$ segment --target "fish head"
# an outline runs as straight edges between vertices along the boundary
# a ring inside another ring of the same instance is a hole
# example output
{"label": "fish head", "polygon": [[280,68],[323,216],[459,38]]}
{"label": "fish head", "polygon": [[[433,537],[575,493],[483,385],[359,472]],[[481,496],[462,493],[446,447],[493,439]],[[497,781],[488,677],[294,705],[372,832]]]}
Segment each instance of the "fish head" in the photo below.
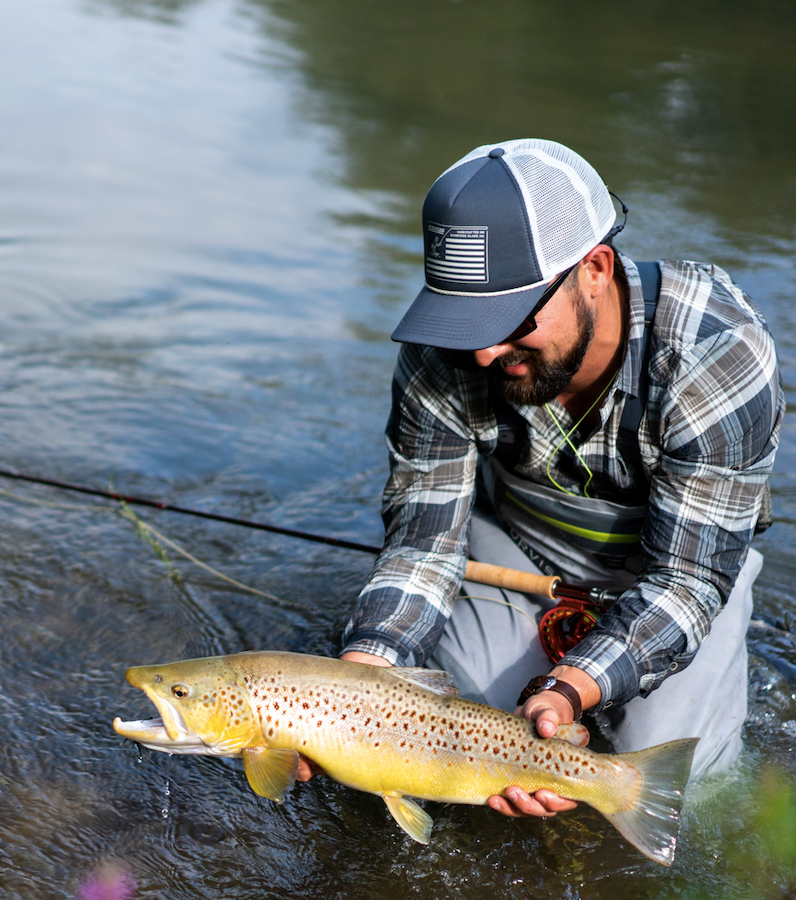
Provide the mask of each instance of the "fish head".
{"label": "fish head", "polygon": [[188,660],[161,665],[132,667],[125,672],[128,682],[145,693],[157,708],[161,718],[126,722],[117,717],[112,724],[119,734],[147,747],[172,753],[235,756],[245,747],[255,742],[260,734],[259,723],[252,709],[248,690],[237,672],[223,657]]}

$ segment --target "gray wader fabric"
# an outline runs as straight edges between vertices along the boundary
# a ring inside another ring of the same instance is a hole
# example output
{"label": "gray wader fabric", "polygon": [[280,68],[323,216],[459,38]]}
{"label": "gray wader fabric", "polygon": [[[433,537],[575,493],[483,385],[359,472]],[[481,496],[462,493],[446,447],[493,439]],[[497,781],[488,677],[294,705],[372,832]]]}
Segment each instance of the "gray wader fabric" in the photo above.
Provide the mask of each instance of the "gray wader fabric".
{"label": "gray wader fabric", "polygon": [[[763,556],[752,548],[724,610],[720,613],[692,663],[681,672],[676,672],[646,698],[638,697],[623,706],[596,714],[601,730],[616,752],[628,752],[683,737],[699,737],[691,778],[726,770],[736,758],[741,748],[741,729],[747,713],[747,657],[745,637],[752,610],[752,586],[762,566]],[[459,599],[439,644],[427,666],[450,671],[463,696],[513,712],[521,690],[532,676],[546,673],[553,666],[540,645],[537,620],[555,601],[464,581],[465,598]],[[502,528],[495,517],[474,510],[469,552],[473,559],[527,571],[539,571]]]}

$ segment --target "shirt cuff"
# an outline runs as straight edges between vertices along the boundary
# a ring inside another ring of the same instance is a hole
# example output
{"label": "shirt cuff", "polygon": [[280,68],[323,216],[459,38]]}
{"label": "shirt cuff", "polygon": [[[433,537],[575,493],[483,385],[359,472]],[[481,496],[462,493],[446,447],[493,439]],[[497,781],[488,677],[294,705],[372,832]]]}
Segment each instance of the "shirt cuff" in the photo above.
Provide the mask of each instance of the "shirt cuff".
{"label": "shirt cuff", "polygon": [[557,664],[572,666],[586,672],[596,681],[601,692],[601,700],[599,704],[590,708],[590,711],[597,711],[626,703],[640,694],[640,672],[633,656],[624,644],[614,637],[604,634],[592,633],[588,634],[570,651]]}
{"label": "shirt cuff", "polygon": [[350,643],[343,648],[340,655],[350,651],[357,651],[381,657],[394,666],[414,666],[414,661],[404,662],[399,654],[398,650],[385,644],[371,640],[361,640]]}

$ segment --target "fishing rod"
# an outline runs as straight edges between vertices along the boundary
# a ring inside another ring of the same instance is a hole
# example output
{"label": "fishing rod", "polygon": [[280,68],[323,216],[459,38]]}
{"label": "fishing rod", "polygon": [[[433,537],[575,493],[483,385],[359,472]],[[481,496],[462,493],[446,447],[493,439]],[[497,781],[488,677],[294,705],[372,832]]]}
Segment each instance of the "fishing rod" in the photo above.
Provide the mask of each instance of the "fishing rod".
{"label": "fishing rod", "polygon": [[336,538],[329,537],[267,524],[179,506],[161,501],[157,501],[111,491],[106,491],[75,484],[23,474],[15,470],[0,469],[0,477],[4,477],[76,492],[132,505],[138,505],[217,521],[311,541],[328,544],[347,549],[376,554],[380,552],[382,548]]}
{"label": "fishing rod", "polygon": [[[466,564],[465,579],[476,583],[543,596],[558,603],[543,616],[540,626],[543,642],[561,648],[564,634],[573,641],[591,628],[600,614],[605,611],[605,603],[615,598],[614,592],[583,586],[564,584],[559,576],[547,576],[470,560]],[[211,520],[366,553],[379,554],[382,548],[347,540],[181,506],[161,501],[21,473],[16,470],[0,469],[0,477],[52,487],[132,505],[142,506]]]}

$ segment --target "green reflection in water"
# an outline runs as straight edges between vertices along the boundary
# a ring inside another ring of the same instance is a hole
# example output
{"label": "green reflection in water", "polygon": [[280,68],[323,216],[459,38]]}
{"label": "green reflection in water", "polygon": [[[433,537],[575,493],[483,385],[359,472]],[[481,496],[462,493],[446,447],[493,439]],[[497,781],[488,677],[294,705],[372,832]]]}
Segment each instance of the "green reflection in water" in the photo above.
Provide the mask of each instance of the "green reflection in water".
{"label": "green reflection in water", "polygon": [[679,192],[688,208],[710,215],[730,230],[792,236],[792,207],[796,191],[793,145],[796,134],[796,70],[792,45],[796,14],[793,4],[693,3],[678,10],[669,3],[574,2],[562,5],[525,0],[453,2],[347,0],[249,0],[248,7],[277,14],[283,23],[282,37],[300,52],[295,61],[306,81],[308,113],[338,129],[340,177],[348,186],[395,194],[402,200],[379,211],[383,227],[414,234],[424,193],[441,170],[479,143],[524,136],[544,136],[573,146],[593,163],[613,187],[640,185]]}

